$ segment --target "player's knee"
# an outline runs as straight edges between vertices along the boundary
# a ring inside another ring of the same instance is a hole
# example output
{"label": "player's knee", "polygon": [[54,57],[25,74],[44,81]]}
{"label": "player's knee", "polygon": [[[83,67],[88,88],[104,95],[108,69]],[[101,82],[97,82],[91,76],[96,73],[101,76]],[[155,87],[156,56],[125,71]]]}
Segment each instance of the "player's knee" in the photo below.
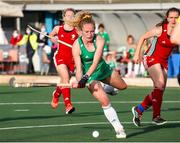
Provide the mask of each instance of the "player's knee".
{"label": "player's knee", "polygon": [[92,84],[91,82],[91,87],[92,87],[94,91],[98,91],[102,90],[102,86],[100,82],[96,81],[95,80]]}
{"label": "player's knee", "polygon": [[121,90],[123,90],[127,88],[127,85],[124,81],[124,83],[120,85],[118,89]]}
{"label": "player's knee", "polygon": [[126,89],[127,88],[127,84],[125,82],[122,86],[122,89]]}
{"label": "player's knee", "polygon": [[102,107],[103,109],[107,109],[111,107],[111,105],[110,101],[107,105],[103,105]]}
{"label": "player's knee", "polygon": [[107,94],[103,94],[105,95],[101,97],[100,95],[100,99],[101,98],[99,101],[102,107],[103,106],[104,107],[109,105],[110,103],[110,101],[108,97],[107,98]]}
{"label": "player's knee", "polygon": [[171,43],[175,44],[176,43],[177,43],[176,39],[173,37],[170,38]]}
{"label": "player's knee", "polygon": [[165,86],[165,82],[161,81],[157,81],[159,82],[156,82],[155,87],[159,89],[164,90]]}

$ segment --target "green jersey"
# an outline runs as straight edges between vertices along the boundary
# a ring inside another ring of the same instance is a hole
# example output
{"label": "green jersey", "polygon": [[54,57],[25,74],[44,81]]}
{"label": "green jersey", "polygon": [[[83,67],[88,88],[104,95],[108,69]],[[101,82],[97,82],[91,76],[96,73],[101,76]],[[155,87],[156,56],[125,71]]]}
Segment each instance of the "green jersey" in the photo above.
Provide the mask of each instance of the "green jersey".
{"label": "green jersey", "polygon": [[128,49],[130,50],[128,51],[129,55],[129,59],[131,59],[132,60],[134,56],[135,52],[135,48],[132,47]]}
{"label": "green jersey", "polygon": [[108,52],[109,51],[109,47],[110,39],[108,33],[106,32],[100,33],[99,31],[98,35],[100,35],[103,39],[104,37],[105,42],[104,47],[104,52]]}
{"label": "green jersey", "polygon": [[[82,40],[82,37],[79,37],[78,40],[80,46],[81,52],[81,56],[80,54],[82,64],[83,74],[86,74],[93,62],[95,52],[97,47],[96,46],[96,38],[94,38],[94,42],[92,43],[94,43],[95,51],[91,52],[88,51],[85,46]],[[88,83],[90,83],[94,80],[96,80],[100,81],[105,79],[111,75],[112,73],[112,68],[105,62],[103,58],[101,58],[96,69],[93,73],[89,78]]]}

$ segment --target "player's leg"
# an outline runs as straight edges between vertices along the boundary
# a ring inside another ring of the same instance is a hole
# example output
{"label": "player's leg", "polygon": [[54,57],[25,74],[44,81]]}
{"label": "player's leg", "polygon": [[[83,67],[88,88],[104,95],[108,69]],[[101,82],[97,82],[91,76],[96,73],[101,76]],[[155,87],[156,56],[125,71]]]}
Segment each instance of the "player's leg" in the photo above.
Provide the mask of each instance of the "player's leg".
{"label": "player's leg", "polygon": [[88,87],[90,92],[91,92],[94,97],[99,101],[101,105],[105,115],[108,121],[110,122],[114,129],[116,133],[116,137],[119,138],[126,138],[126,134],[122,125],[119,120],[119,119],[115,110],[111,105],[111,104],[107,95],[103,89],[103,88],[100,82],[96,81],[93,81],[89,87]]}
{"label": "player's leg", "polygon": [[[153,106],[153,121],[155,118],[156,122],[166,122],[161,118],[160,117],[160,111],[162,100],[164,89],[166,81],[164,77],[164,71],[162,69],[160,64],[155,64],[153,65],[147,69],[151,78],[152,79],[154,84],[154,88],[152,92],[147,95],[142,102],[142,103],[137,106],[132,108],[133,118],[133,122],[136,126],[140,126],[140,120],[141,122],[143,112],[149,108],[149,107]],[[159,124],[163,124],[161,123],[156,123]]]}
{"label": "player's leg", "polygon": [[108,94],[113,96],[117,94],[118,93],[118,89],[117,89],[110,85],[106,84],[104,84],[103,87],[105,92]]}
{"label": "player's leg", "polygon": [[[62,92],[62,87],[58,86],[57,86],[55,90],[53,91],[51,104],[52,108],[57,108],[59,104],[59,98]],[[60,76],[59,72],[60,73],[59,69],[61,68],[59,66],[61,65],[57,65],[56,68],[57,71]],[[59,67],[59,68],[58,69],[58,67]]]}
{"label": "player's leg", "polygon": [[132,76],[133,62],[131,61],[130,60],[127,64],[127,75],[126,73],[125,77],[131,77]]}
{"label": "player's leg", "polygon": [[127,84],[125,82],[122,78],[117,71],[114,70],[111,75],[111,76],[104,80],[103,82],[104,82],[120,90],[126,89],[127,88]]}
{"label": "player's leg", "polygon": [[[75,109],[72,104],[71,101],[71,93],[70,88],[65,87],[61,87],[61,91],[63,96],[64,104],[66,108],[66,114],[68,114],[72,113]],[[68,84],[70,79],[68,67],[64,64],[62,64],[58,66],[57,69],[59,76],[60,74],[61,79],[61,83],[64,84]]]}
{"label": "player's leg", "polygon": [[[51,105],[53,109],[54,107],[54,109],[58,107],[59,103],[59,98],[62,92],[61,87],[60,86],[56,86],[56,89],[53,91]],[[58,51],[57,50],[54,54],[53,61],[54,59],[54,64],[56,68],[57,73],[58,71],[59,77],[60,75],[58,70],[59,68],[57,67],[59,67],[61,63],[58,62],[63,60],[60,58],[62,56],[58,55]]]}
{"label": "player's leg", "polygon": [[165,71],[163,67],[159,64],[155,64],[157,65],[153,65],[151,69],[150,67],[148,70],[149,74],[153,81],[154,85],[154,89],[152,93],[152,99],[153,115],[153,123],[158,124],[156,125],[160,125],[166,123],[166,121],[165,120],[161,118],[161,106],[163,98],[163,94],[165,89],[167,78],[167,71]]}

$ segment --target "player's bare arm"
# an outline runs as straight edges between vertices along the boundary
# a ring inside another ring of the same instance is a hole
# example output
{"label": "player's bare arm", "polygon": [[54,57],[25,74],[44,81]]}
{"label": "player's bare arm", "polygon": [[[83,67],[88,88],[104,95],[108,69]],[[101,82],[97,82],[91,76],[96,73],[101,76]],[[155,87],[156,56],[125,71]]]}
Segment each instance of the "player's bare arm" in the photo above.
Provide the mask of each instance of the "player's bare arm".
{"label": "player's bare arm", "polygon": [[104,39],[102,37],[98,36],[97,35],[97,40],[96,44],[97,48],[94,56],[93,62],[91,66],[86,74],[89,76],[94,72],[97,67],[97,66],[99,62],[102,57],[104,44]]}
{"label": "player's bare arm", "polygon": [[79,40],[76,40],[73,45],[72,52],[75,64],[76,70],[76,77],[78,81],[81,79],[83,74],[82,73],[81,61],[80,56],[81,53],[80,48],[78,41]]}
{"label": "player's bare arm", "polygon": [[54,37],[58,34],[59,28],[59,26],[55,26],[52,31],[49,35],[51,37],[51,41],[54,43],[57,43],[58,38],[56,37]]}
{"label": "player's bare arm", "polygon": [[154,27],[154,28],[147,32],[142,35],[139,40],[137,46],[136,51],[134,57],[135,58],[133,58],[135,63],[140,63],[141,61],[142,46],[145,40],[149,39],[150,38],[155,36],[159,37],[161,35],[162,31],[162,27]]}
{"label": "player's bare arm", "polygon": [[180,37],[179,39],[180,35],[180,21],[179,24],[178,22],[172,32],[171,37],[171,41],[172,43],[180,45]]}

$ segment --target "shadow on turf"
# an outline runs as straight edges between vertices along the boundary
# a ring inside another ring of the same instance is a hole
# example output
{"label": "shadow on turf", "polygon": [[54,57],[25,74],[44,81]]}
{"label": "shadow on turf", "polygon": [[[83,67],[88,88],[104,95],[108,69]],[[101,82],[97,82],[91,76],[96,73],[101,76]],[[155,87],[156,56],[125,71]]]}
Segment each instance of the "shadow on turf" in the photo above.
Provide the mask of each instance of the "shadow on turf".
{"label": "shadow on turf", "polygon": [[84,117],[91,116],[104,115],[103,112],[83,112],[79,113],[80,112],[76,113],[73,113],[72,116],[77,117]]}
{"label": "shadow on turf", "polygon": [[39,119],[43,119],[54,118],[58,118],[70,116],[75,117],[83,117],[92,116],[96,116],[100,115],[99,116],[103,115],[104,116],[103,112],[84,112],[82,113],[76,113],[65,115],[66,114],[61,115],[57,115],[45,116],[32,116],[18,117],[14,117],[4,118],[0,119],[0,123],[1,122],[5,121],[4,122],[8,121],[17,120],[24,120]]}
{"label": "shadow on turf", "polygon": [[[69,115],[71,115],[75,117],[81,117],[94,116],[98,116],[99,114],[99,116],[103,115],[104,116],[103,110],[101,113],[101,111],[99,112],[76,112]],[[161,111],[175,111],[180,110],[180,108],[170,108],[166,109],[162,109]],[[118,114],[127,113],[131,113],[131,111],[129,110],[124,110],[122,111],[117,111]],[[152,112],[152,109],[149,110],[145,112]]]}
{"label": "shadow on turf", "polygon": [[[4,118],[0,119],[0,123],[1,122],[5,121],[4,122],[8,121],[17,120],[25,120],[23,119],[27,120],[36,119],[41,119],[54,118],[58,118],[70,116],[75,117],[81,117],[96,116],[104,116],[103,112],[80,112],[82,113],[78,112],[76,112],[71,114],[65,115],[66,114],[61,115],[57,115],[45,116],[31,116],[27,117],[29,116],[21,117],[14,117]],[[120,112],[119,112],[117,113],[122,113]],[[127,112],[129,112],[128,110]]]}
{"label": "shadow on turf", "polygon": [[24,91],[26,90],[22,90],[20,91],[12,91],[4,92],[0,92],[0,94],[13,94],[22,93],[23,94],[28,93],[32,93],[34,91],[26,91],[28,90]]}
{"label": "shadow on turf", "polygon": [[154,125],[147,125],[148,127],[143,126],[140,128],[136,128],[139,130],[140,129],[142,130],[134,133],[128,134],[128,138],[136,136],[142,134],[140,135],[145,134],[149,132],[152,132],[156,130],[158,130],[164,128],[169,128],[167,129],[174,128],[180,128],[180,123],[167,123],[164,125],[158,125],[160,126]]}
{"label": "shadow on turf", "polygon": [[[81,112],[74,113],[71,115],[81,117],[92,116],[103,115],[104,116],[103,110],[101,113],[101,111],[99,112],[83,112],[79,113]],[[117,111],[118,114],[126,113],[130,113],[132,111],[126,110],[128,111]]]}
{"label": "shadow on turf", "polygon": [[36,119],[34,120],[39,119],[46,119],[51,118],[55,118],[59,117],[57,118],[68,116],[66,115],[52,115],[54,116],[50,115],[52,116],[33,116],[27,117],[29,116],[23,117],[14,117],[4,118],[0,119],[0,123],[1,122],[5,121],[4,122],[8,121],[17,120],[29,120]]}

